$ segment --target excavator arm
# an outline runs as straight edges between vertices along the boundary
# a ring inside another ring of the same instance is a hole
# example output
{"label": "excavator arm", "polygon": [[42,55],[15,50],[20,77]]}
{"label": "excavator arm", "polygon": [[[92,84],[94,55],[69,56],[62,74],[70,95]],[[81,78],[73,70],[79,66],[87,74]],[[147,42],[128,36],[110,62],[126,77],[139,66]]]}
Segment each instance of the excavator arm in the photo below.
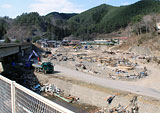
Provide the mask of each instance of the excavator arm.
{"label": "excavator arm", "polygon": [[38,59],[39,61],[40,59],[37,53],[33,50],[31,54],[29,56],[28,61],[30,61],[32,56],[35,55]]}

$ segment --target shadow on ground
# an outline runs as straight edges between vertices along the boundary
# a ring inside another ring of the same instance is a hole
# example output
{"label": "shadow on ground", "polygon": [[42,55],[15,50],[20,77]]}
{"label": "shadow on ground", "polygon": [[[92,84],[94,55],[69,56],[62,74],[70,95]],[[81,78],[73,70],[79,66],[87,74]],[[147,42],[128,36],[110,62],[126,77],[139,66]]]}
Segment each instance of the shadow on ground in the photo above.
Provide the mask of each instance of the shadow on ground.
{"label": "shadow on ground", "polygon": [[39,82],[34,73],[34,69],[28,69],[23,66],[18,66],[20,65],[13,66],[9,63],[5,63],[5,71],[1,73],[2,75],[13,81],[17,81],[15,82],[18,83],[23,86],[29,89],[32,89],[35,85],[39,84]]}
{"label": "shadow on ground", "polygon": [[54,71],[53,74],[61,73],[61,71]]}

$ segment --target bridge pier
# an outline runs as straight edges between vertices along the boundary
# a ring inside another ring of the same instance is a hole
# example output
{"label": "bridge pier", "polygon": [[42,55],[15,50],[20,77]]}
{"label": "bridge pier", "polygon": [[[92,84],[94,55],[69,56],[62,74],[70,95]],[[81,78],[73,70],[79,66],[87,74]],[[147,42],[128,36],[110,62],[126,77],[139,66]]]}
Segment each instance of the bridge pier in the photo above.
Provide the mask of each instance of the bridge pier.
{"label": "bridge pier", "polygon": [[4,71],[3,64],[2,65],[3,58],[0,58],[0,73]]}
{"label": "bridge pier", "polygon": [[4,71],[2,60],[1,58],[0,61],[0,73]]}
{"label": "bridge pier", "polygon": [[0,59],[0,73],[7,71],[8,71],[8,66],[5,64],[12,64],[10,63],[14,60],[13,59],[17,58],[17,54],[15,54],[13,55],[8,56],[1,58]]}
{"label": "bridge pier", "polygon": [[28,46],[26,47],[22,47],[20,48],[20,52],[22,57],[31,53],[32,51],[32,46]]}
{"label": "bridge pier", "polygon": [[21,52],[22,54],[22,58],[24,56],[25,52],[25,50],[22,50]]}

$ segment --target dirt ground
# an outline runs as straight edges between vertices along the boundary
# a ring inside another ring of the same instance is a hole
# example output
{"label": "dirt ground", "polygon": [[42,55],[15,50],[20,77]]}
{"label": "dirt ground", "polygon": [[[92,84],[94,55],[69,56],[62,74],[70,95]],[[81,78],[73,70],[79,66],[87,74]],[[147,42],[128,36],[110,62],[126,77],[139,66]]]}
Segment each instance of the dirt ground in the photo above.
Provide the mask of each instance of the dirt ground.
{"label": "dirt ground", "polygon": [[[70,47],[64,48],[66,47],[59,48],[54,52],[53,53],[54,56],[50,58],[52,62],[53,61],[61,65],[69,67],[78,71],[80,71],[103,77],[112,79],[123,80],[135,80],[143,78],[149,75],[147,74],[150,74],[144,71],[144,66],[140,65],[136,62],[132,62],[131,63],[130,57],[134,57],[134,53],[120,52],[109,51],[111,50],[107,48],[109,47],[101,46],[103,47],[93,47],[89,49],[86,50],[82,48],[80,49],[72,49],[72,47]],[[131,58],[131,59],[135,59],[133,58]]]}
{"label": "dirt ground", "polygon": [[[160,73],[160,65],[153,61],[154,57],[150,55],[145,54],[139,55],[126,51],[119,51],[115,50],[113,51],[109,48],[105,46],[94,46],[90,49],[85,50],[83,46],[82,48],[76,50],[71,47],[62,47],[57,49],[52,49],[52,52],[54,56],[54,58],[49,60],[56,64],[64,66],[78,71],[86,73],[91,74],[95,76],[112,79],[114,80],[129,81],[128,83],[130,84],[151,88],[160,91],[160,76],[159,71]],[[122,66],[117,65],[116,63],[120,61],[124,61],[121,59],[125,59],[124,62],[130,64],[129,67],[134,66],[134,70],[126,70],[127,66],[125,64],[121,64]],[[144,72],[144,66],[147,70],[147,76],[143,75],[140,76],[140,73]],[[83,67],[76,67],[76,65],[80,65],[80,64],[84,65],[86,69],[83,69]],[[62,58],[62,57],[66,57],[67,59],[65,62]],[[61,56],[55,56],[59,54]],[[76,56],[78,56],[79,54],[80,58]],[[98,60],[102,60],[103,61],[98,61]],[[110,62],[107,60],[111,60]]]}
{"label": "dirt ground", "polygon": [[[55,74],[45,75],[41,73],[35,73],[36,76],[40,82],[40,83],[44,84],[47,83],[56,85],[58,87],[63,90],[67,94],[72,94],[70,95],[76,96],[80,98],[79,103],[88,105],[89,104],[95,106],[96,106],[100,109],[102,108],[107,110],[112,108],[118,106],[119,104],[125,107],[129,105],[130,100],[136,95],[134,94],[125,92],[102,87],[97,85],[88,83],[81,81],[76,80],[71,78],[66,78],[63,76],[58,75],[60,74]],[[138,97],[138,103],[137,101],[139,108],[139,113],[157,113],[159,112],[156,112],[160,110],[160,100],[143,96],[137,95]],[[115,99],[114,99],[110,105],[107,104],[106,98],[107,98],[112,95],[116,95]],[[129,110],[132,108],[128,107],[128,111]]]}
{"label": "dirt ground", "polygon": [[[117,81],[126,81],[127,84],[132,85],[139,87],[149,88],[154,91],[159,92],[160,90],[160,77],[159,72],[160,68],[158,64],[153,60],[153,56],[147,55],[146,54],[138,55],[134,53],[126,51],[125,52],[114,50],[114,51],[105,46],[94,46],[84,50],[84,47],[76,49],[73,49],[73,47],[62,47],[51,50],[53,55],[43,59],[45,61],[50,61],[61,66],[65,66],[65,67],[97,77],[108,79],[111,79]],[[42,74],[35,74],[41,83],[45,83],[56,84],[56,85],[72,95],[80,97],[80,103],[84,103],[94,105],[101,108],[109,109],[119,105],[120,104],[126,107],[129,103],[130,99],[136,94],[133,94],[100,86],[95,84],[79,80],[69,76],[60,76],[61,71],[56,71],[56,73],[52,75],[46,76]],[[160,100],[154,98],[138,95],[138,105],[140,109],[140,113],[159,113],[156,111],[160,111]],[[108,106],[107,102],[103,100],[109,96],[116,94],[116,98],[113,100],[112,104]],[[141,72],[145,72],[147,68],[147,75],[140,75]],[[127,69],[133,67],[133,69]],[[66,75],[68,73],[62,73]],[[130,109],[132,108],[127,108]]]}

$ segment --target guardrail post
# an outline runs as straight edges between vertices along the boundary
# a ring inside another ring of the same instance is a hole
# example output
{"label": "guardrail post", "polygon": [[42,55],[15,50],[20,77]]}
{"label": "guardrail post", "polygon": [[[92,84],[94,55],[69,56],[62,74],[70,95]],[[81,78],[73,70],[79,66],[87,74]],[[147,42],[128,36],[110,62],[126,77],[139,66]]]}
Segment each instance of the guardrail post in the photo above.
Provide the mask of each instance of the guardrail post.
{"label": "guardrail post", "polygon": [[11,84],[11,103],[12,109],[12,113],[16,113],[16,109],[15,100],[15,83],[17,82],[13,81]]}

